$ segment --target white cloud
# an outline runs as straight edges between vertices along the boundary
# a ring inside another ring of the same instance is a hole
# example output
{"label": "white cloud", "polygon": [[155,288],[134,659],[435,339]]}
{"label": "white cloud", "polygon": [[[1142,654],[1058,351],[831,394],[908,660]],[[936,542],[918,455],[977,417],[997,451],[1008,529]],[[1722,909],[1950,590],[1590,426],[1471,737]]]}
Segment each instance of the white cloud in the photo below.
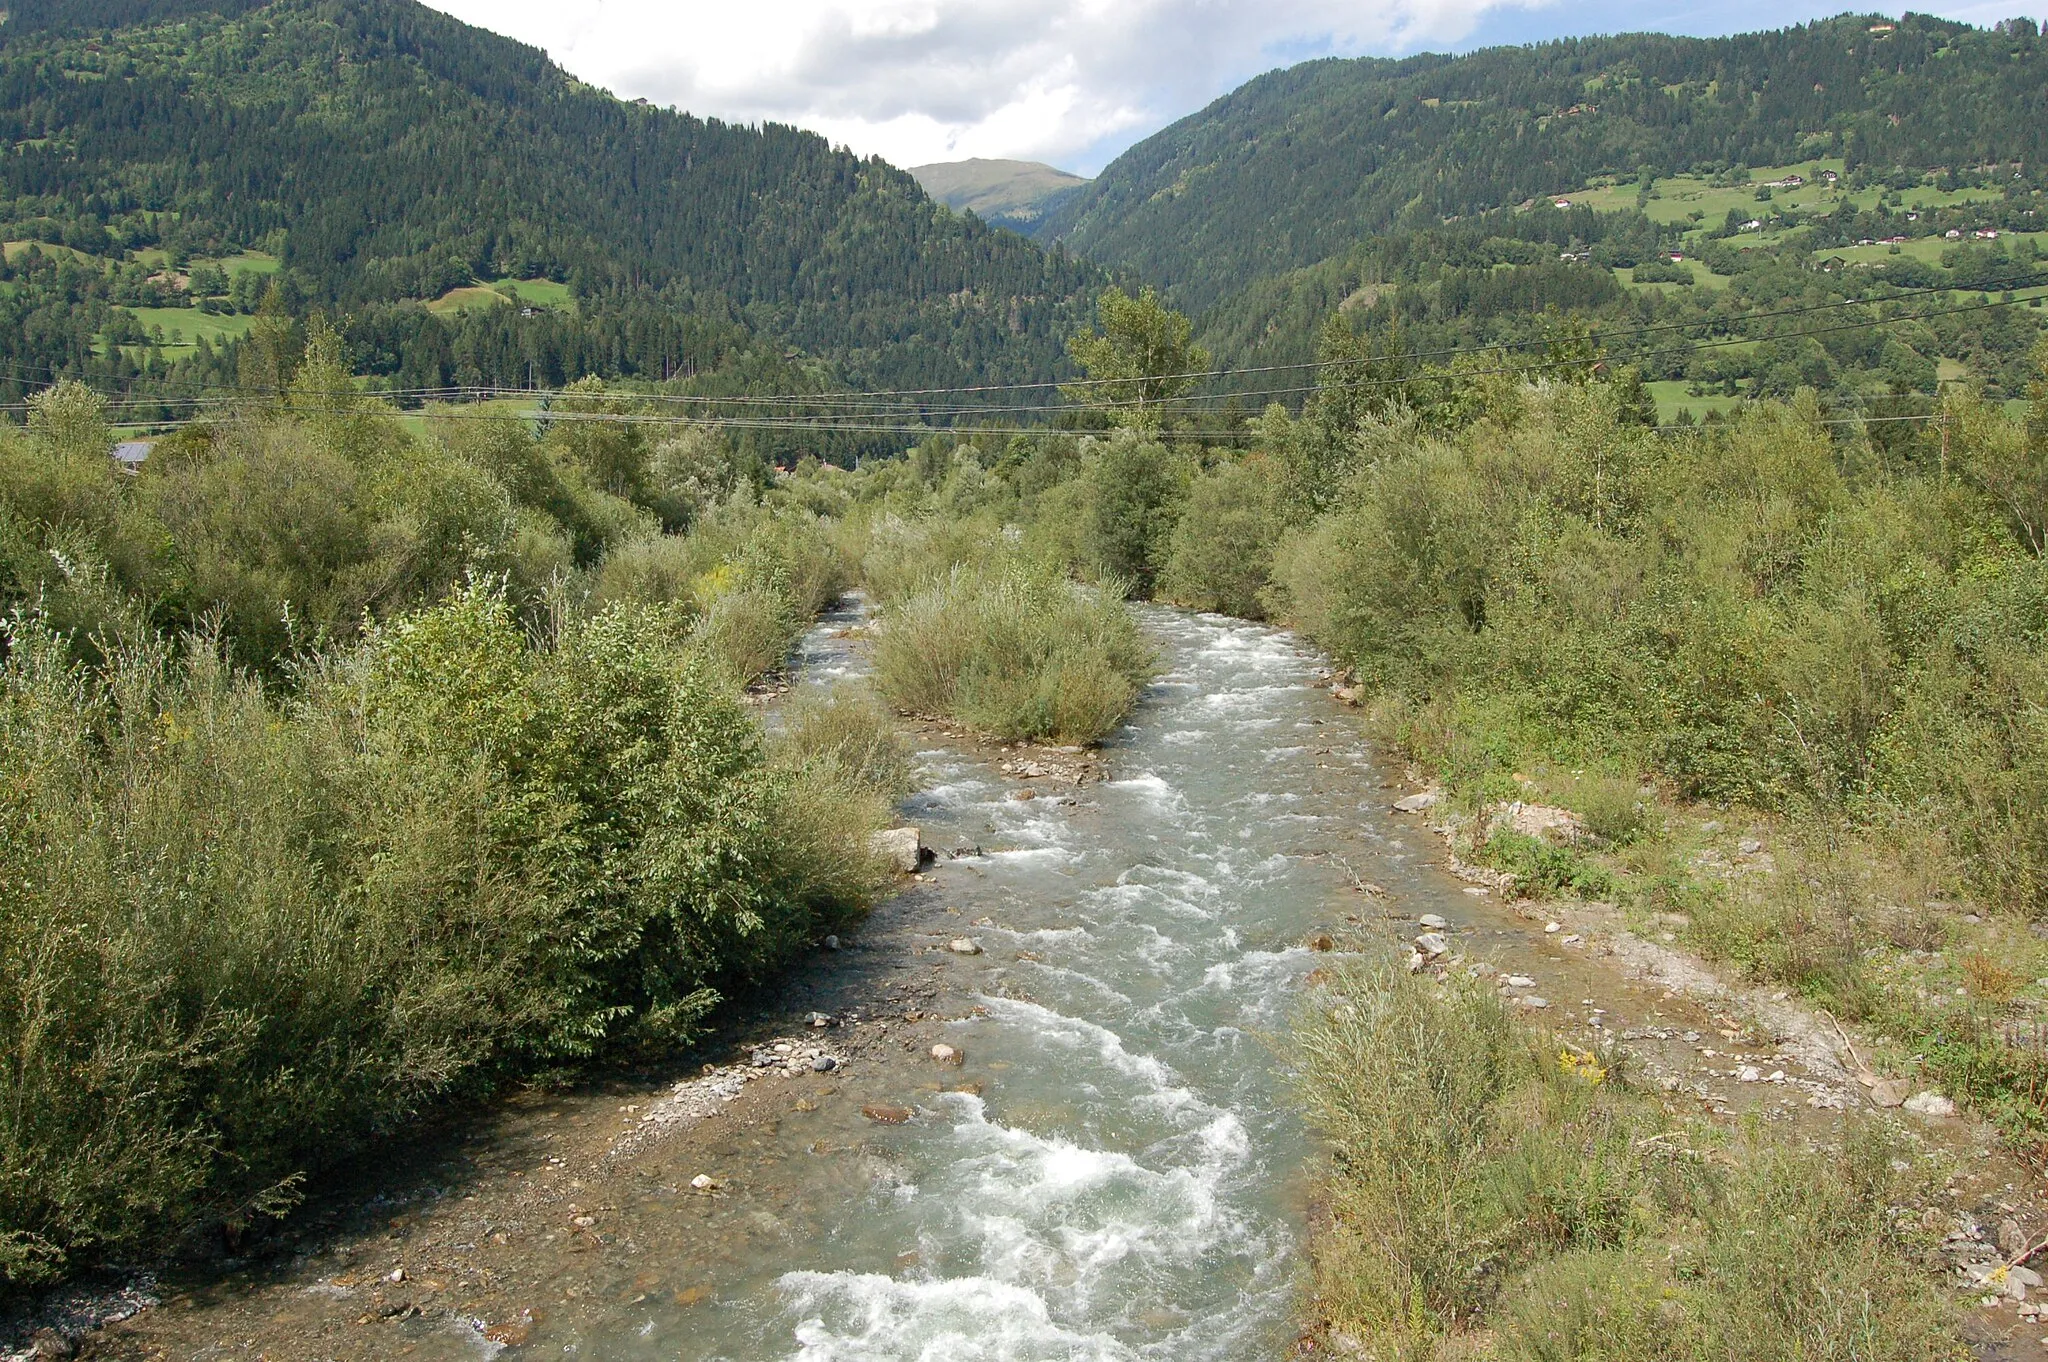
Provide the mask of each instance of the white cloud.
{"label": "white cloud", "polygon": [[574,74],[619,93],[734,121],[791,122],[902,165],[977,156],[1037,158],[1089,171],[1122,146],[1207,102],[1256,72],[1308,54],[1404,51],[1457,42],[1491,9],[1540,7],[1551,0],[1039,0],[1031,5],[1008,0],[427,0],[462,19],[541,46]]}

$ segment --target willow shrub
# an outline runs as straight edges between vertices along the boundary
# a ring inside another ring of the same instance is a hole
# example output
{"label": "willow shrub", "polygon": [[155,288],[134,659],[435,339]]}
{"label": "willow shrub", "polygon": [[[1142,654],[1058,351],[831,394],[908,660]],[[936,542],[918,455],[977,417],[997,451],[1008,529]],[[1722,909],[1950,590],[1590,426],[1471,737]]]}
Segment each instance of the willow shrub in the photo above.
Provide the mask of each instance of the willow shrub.
{"label": "willow shrub", "polygon": [[0,1282],[27,1283],[100,1258],[158,1252],[197,1227],[285,1208],[302,1177],[452,1095],[478,1092],[511,1074],[628,1046],[675,1046],[699,1035],[724,989],[763,977],[794,949],[858,910],[878,882],[863,850],[877,804],[831,772],[772,761],[759,729],[722,683],[690,658],[675,617],[656,608],[612,607],[536,645],[500,593],[474,588],[371,629],[361,644],[304,661],[290,699],[226,665],[217,643],[115,645],[89,670],[36,618],[14,618],[0,681],[0,899],[0,1066]]}
{"label": "willow shrub", "polygon": [[1165,565],[1155,585],[1156,597],[1176,604],[1252,619],[1263,618],[1275,550],[1284,527],[1277,471],[1262,460],[1224,463],[1191,483],[1184,507],[1166,541]]}
{"label": "willow shrub", "polygon": [[[2039,720],[2048,697],[2048,571],[1990,481],[1933,466],[1886,466],[1830,425],[1812,400],[1760,407],[1715,430],[1663,435],[1619,421],[1612,395],[1597,387],[1532,390],[1520,415],[1388,453],[1363,469],[1336,511],[1285,539],[1276,555],[1275,580],[1287,613],[1375,688],[1426,743],[1431,728],[1453,732],[1467,783],[1507,777],[1528,760],[1608,767],[1630,777],[1653,769],[1685,796],[1785,809],[1824,808],[1877,828],[1901,821],[1937,830],[1983,900],[2048,915],[2048,732]],[[2048,463],[2014,422],[1963,397],[1952,399],[1954,469],[1980,467],[1980,450]]]}
{"label": "willow shrub", "polygon": [[874,656],[877,684],[888,698],[909,711],[950,717],[998,737],[1076,743],[1096,742],[1117,727],[1154,671],[1156,655],[1120,597],[999,554],[979,564],[960,564],[885,610],[878,625]]}

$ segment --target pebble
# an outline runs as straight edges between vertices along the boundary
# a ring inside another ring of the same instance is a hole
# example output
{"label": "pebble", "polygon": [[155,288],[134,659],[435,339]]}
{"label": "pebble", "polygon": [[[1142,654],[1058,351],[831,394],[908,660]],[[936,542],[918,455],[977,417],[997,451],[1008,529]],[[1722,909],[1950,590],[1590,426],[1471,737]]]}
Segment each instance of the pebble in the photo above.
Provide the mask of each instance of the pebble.
{"label": "pebble", "polygon": [[936,1062],[942,1064],[958,1064],[962,1062],[964,1057],[955,1047],[942,1043],[931,1046],[930,1057]]}
{"label": "pebble", "polygon": [[967,938],[958,938],[951,941],[949,948],[953,953],[969,956],[982,954],[982,947],[977,941]]}
{"label": "pebble", "polygon": [[1762,844],[1759,840],[1752,838],[1744,838],[1738,844],[1738,852],[1743,855],[1754,855],[1762,850]]}
{"label": "pebble", "polygon": [[706,1191],[714,1189],[717,1185],[716,1180],[708,1175],[700,1173],[691,1179],[689,1185],[693,1190]]}
{"label": "pebble", "polygon": [[866,1118],[879,1124],[894,1125],[903,1124],[909,1121],[913,1114],[909,1108],[890,1104],[872,1104],[863,1106],[862,1113]]}
{"label": "pebble", "polygon": [[1430,957],[1440,956],[1448,952],[1448,944],[1445,937],[1433,932],[1420,935],[1415,942],[1415,949]]}
{"label": "pebble", "polygon": [[827,1055],[820,1055],[813,1060],[811,1066],[813,1071],[823,1073],[832,1071],[837,1068],[838,1062],[834,1057]]}
{"label": "pebble", "polygon": [[1424,914],[1418,920],[1418,924],[1425,929],[1431,931],[1444,931],[1448,926],[1447,920],[1439,915],[1431,914]]}
{"label": "pebble", "polygon": [[1548,1001],[1540,997],[1532,995],[1520,995],[1515,1000],[1519,1005],[1537,1010],[1546,1009],[1550,1006]]}
{"label": "pebble", "polygon": [[1536,986],[1537,981],[1531,977],[1519,975],[1509,975],[1505,981],[1508,987],[1519,989],[1532,988]]}
{"label": "pebble", "polygon": [[1754,1066],[1743,1066],[1737,1071],[1736,1076],[1737,1081],[1743,1083],[1755,1083],[1763,1081],[1764,1076],[1761,1070]]}
{"label": "pebble", "polygon": [[384,1278],[388,1283],[403,1283],[406,1279],[406,1274],[403,1267],[397,1267]]}
{"label": "pebble", "polygon": [[1556,934],[1562,931],[1561,923],[1552,921],[1547,923],[1544,929],[1546,934]]}
{"label": "pebble", "polygon": [[1433,807],[1437,801],[1437,796],[1432,793],[1418,793],[1396,801],[1392,806],[1394,811],[1400,813],[1422,813]]}
{"label": "pebble", "polygon": [[829,951],[837,951],[841,949],[841,945],[839,937],[835,934],[830,934],[825,937],[823,943],[824,947]]}

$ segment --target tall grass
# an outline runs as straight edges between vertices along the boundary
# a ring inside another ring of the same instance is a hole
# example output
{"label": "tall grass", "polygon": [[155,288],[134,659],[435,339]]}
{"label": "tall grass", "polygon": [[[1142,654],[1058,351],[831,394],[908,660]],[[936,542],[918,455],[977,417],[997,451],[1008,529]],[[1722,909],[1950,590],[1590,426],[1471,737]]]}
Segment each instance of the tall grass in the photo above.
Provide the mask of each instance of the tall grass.
{"label": "tall grass", "polygon": [[1378,960],[1343,972],[1317,995],[1295,1038],[1301,1094],[1330,1147],[1318,1232],[1310,1246],[1316,1309],[1332,1331],[1363,1341],[1369,1356],[1393,1360],[1486,1356],[1530,1362],[1660,1359],[1933,1359],[1966,1357],[1939,1286],[1913,1261],[1917,1245],[1892,1210],[1907,1194],[1880,1134],[1853,1135],[1841,1151],[1816,1153],[1745,1140],[1723,1149],[1712,1132],[1677,1124],[1600,1063],[1515,1019],[1494,992],[1455,977],[1441,986]]}
{"label": "tall grass", "polygon": [[894,703],[914,712],[947,716],[1005,739],[1047,739],[1065,744],[1098,742],[1121,722],[1154,670],[1155,656],[1122,600],[1004,554],[982,564],[960,564],[885,610],[873,649],[877,684]]}

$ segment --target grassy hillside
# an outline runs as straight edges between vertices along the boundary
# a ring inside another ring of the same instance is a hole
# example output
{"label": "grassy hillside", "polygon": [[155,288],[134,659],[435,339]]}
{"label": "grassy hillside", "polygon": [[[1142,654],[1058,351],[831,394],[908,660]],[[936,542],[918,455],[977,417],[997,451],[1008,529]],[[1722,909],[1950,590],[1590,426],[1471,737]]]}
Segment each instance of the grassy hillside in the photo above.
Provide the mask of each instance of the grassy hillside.
{"label": "grassy hillside", "polygon": [[1130,150],[1043,221],[1038,234],[1166,285],[1184,305],[1210,307],[1246,279],[1279,274],[1341,254],[1367,234],[1416,229],[1583,188],[1601,178],[1618,185],[1833,156],[1847,172],[1968,171],[1997,165],[2033,176],[2048,148],[2048,48],[2024,19],[2000,33],[1918,15],[1899,22],[1848,16],[1777,32],[1708,40],[1645,35],[1581,39],[1447,57],[1315,61],[1265,75]]}
{"label": "grassy hillside", "polygon": [[1025,231],[1072,192],[1089,183],[1085,178],[1038,162],[973,158],[958,162],[938,163],[912,168],[911,172],[930,195],[956,210],[970,211],[993,223]]}

